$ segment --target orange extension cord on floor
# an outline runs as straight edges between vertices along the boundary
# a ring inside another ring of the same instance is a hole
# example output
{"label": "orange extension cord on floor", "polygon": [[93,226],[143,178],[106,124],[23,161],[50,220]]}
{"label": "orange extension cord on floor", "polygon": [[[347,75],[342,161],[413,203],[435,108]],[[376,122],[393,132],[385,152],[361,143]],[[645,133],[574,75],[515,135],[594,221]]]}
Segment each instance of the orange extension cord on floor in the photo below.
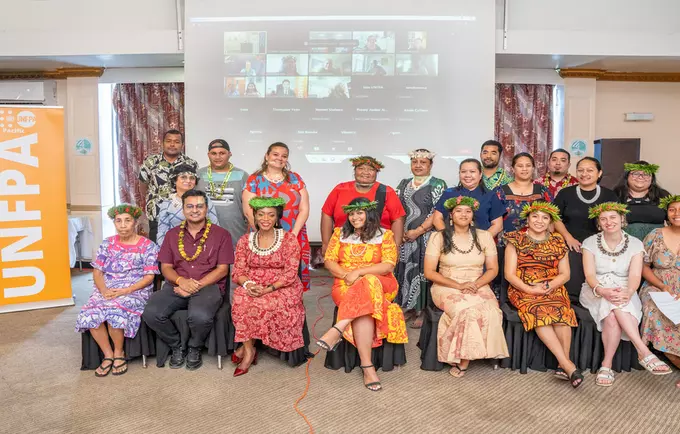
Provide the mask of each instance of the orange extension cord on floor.
{"label": "orange extension cord on floor", "polygon": [[[309,367],[313,359],[311,358],[307,361],[305,370],[306,380],[306,385],[303,394],[295,401],[294,406],[295,411],[302,417],[309,427],[310,433],[311,434],[315,433],[312,425],[303,412],[299,409],[298,405],[306,396],[309,390],[311,379],[309,373]],[[315,341],[318,339],[315,329],[317,324],[324,316],[324,312],[320,304],[321,300],[331,295],[331,292],[318,297],[316,303],[320,313],[314,322],[312,328],[312,335]],[[322,282],[317,286],[327,286],[327,282]],[[317,350],[314,354],[315,358],[319,354],[320,350]],[[325,276],[324,279],[328,279]]]}

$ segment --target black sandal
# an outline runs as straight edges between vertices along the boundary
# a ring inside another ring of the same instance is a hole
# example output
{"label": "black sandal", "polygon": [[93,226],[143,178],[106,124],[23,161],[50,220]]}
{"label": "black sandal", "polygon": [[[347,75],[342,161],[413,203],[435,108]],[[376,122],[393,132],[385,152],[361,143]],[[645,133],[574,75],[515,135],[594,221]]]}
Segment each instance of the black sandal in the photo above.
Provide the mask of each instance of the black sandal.
{"label": "black sandal", "polygon": [[[112,363],[111,367],[115,369],[120,369],[124,367],[125,368],[123,371],[117,372],[112,372],[112,375],[117,376],[123,375],[123,374],[127,373],[128,369],[127,367],[128,363],[126,359],[124,358],[114,358],[114,363]],[[121,360],[124,362],[118,366],[114,365],[114,364],[116,360]]]}
{"label": "black sandal", "polygon": [[[381,391],[382,389],[381,382],[377,381],[379,382],[373,382],[363,385],[369,390],[375,392]],[[359,366],[362,370],[362,375],[364,369],[373,368],[375,367],[372,363],[371,365],[363,366]],[[377,388],[372,388],[373,386],[377,386]]]}
{"label": "black sandal", "polygon": [[[98,377],[106,377],[111,371],[113,369],[114,359],[110,358],[104,358],[101,363],[97,369],[101,369],[100,368],[104,370],[104,374],[99,374],[96,370],[95,372],[95,376]],[[105,361],[110,361],[111,363],[106,367],[103,366]]]}
{"label": "black sandal", "polygon": [[334,325],[333,324],[332,328],[338,331],[340,335],[340,337],[336,343],[334,344],[332,348],[331,348],[329,344],[322,340],[321,339],[317,340],[316,345],[327,351],[332,352],[336,350],[342,340],[343,332],[338,328]]}
{"label": "black sandal", "polygon": [[561,380],[567,381],[571,380],[569,376],[563,368],[558,366],[554,373],[555,377],[556,377]]}
{"label": "black sandal", "polygon": [[569,380],[573,388],[577,388],[583,383],[584,379],[584,378],[581,372],[576,368],[569,377]]}

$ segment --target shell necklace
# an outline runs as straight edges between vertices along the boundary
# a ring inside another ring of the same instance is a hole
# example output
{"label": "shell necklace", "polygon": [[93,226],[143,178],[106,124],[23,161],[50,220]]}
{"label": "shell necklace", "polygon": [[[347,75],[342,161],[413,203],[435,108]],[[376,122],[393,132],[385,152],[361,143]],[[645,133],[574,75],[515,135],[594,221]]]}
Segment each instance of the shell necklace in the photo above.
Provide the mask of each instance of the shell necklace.
{"label": "shell necklace", "polygon": [[283,238],[283,229],[274,229],[274,240],[272,244],[267,248],[261,248],[259,245],[259,231],[250,233],[249,236],[249,249],[254,253],[259,256],[267,256],[277,251],[281,246]]}
{"label": "shell necklace", "polygon": [[623,234],[624,240],[624,244],[622,248],[618,251],[611,251],[604,246],[602,233],[597,233],[597,242],[598,248],[603,255],[611,257],[612,262],[616,262],[616,258],[626,252],[628,248],[629,244],[629,235],[626,233]]}
{"label": "shell necklace", "polygon": [[597,185],[595,190],[595,194],[593,198],[588,200],[583,197],[581,187],[579,186],[576,187],[576,192],[578,197],[583,203],[587,204],[591,204],[595,202],[599,197],[601,193],[601,186]]}
{"label": "shell necklace", "polygon": [[451,240],[453,250],[454,250],[462,254],[469,254],[473,249],[475,245],[473,237],[471,232],[469,232],[470,238],[469,236],[470,241],[470,245],[469,249],[465,250],[465,251],[461,249],[456,245],[455,240],[455,233]]}

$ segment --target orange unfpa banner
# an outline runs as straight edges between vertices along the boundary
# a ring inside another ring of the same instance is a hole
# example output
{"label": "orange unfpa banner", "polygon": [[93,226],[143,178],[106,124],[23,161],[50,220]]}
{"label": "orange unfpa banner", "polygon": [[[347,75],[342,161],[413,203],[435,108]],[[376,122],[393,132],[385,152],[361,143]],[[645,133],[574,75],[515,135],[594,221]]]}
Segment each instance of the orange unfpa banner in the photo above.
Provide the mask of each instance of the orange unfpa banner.
{"label": "orange unfpa banner", "polygon": [[66,199],[63,108],[25,106],[0,106],[0,280],[1,284],[0,301],[0,312],[23,310],[73,304],[70,277]]}

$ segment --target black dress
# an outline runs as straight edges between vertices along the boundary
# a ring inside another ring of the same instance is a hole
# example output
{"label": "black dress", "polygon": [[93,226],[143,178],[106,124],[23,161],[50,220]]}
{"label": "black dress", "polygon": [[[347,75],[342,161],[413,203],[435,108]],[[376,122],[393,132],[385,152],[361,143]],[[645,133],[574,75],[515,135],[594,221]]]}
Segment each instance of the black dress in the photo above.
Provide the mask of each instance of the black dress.
{"label": "black dress", "polygon": [[[634,236],[642,241],[654,229],[663,227],[666,216],[666,211],[658,207],[659,200],[652,201],[648,196],[641,198],[633,198],[629,196],[626,201],[630,212],[627,216],[628,226],[623,230],[630,235]],[[671,194],[662,189],[660,197],[665,197]]]}
{"label": "black dress", "polygon": [[[565,188],[560,191],[554,201],[554,204],[559,208],[561,217],[564,224],[571,235],[581,243],[587,238],[599,232],[595,220],[588,218],[588,209],[593,206],[606,202],[619,202],[617,195],[611,190],[601,186],[601,191],[598,199],[591,203],[585,203],[577,196],[577,190],[578,186],[571,186]],[[596,190],[590,191],[581,191],[582,198],[589,200],[595,197]]]}

